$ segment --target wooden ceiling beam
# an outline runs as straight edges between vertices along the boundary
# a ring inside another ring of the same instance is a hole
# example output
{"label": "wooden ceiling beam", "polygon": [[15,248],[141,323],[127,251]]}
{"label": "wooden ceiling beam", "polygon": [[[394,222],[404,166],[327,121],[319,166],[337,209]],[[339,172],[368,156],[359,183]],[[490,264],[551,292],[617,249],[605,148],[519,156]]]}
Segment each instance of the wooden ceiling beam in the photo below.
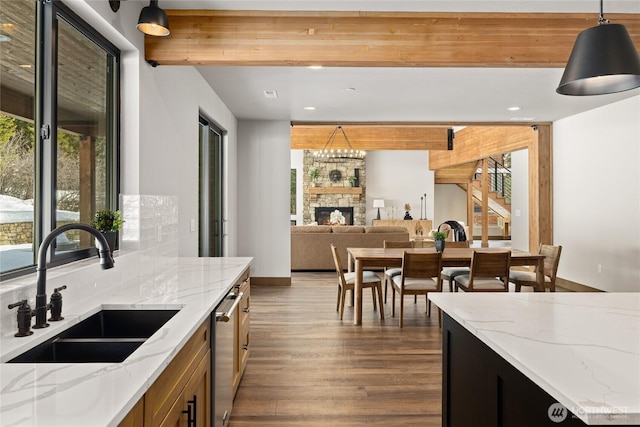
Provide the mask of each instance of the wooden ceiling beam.
{"label": "wooden ceiling beam", "polygon": [[[366,150],[447,150],[448,142],[448,127],[408,126],[367,126],[345,125],[342,127],[353,149]],[[304,126],[296,125],[291,128],[291,149],[300,149],[313,150],[325,148],[336,126]],[[337,131],[330,148],[337,149],[347,149],[348,145],[342,133]]]}
{"label": "wooden ceiling beam", "polygon": [[434,170],[479,160],[490,156],[528,148],[537,142],[536,132],[539,126],[471,126],[456,132],[454,140],[454,149],[450,151],[431,152],[429,158],[429,169]]}
{"label": "wooden ceiling beam", "polygon": [[[336,12],[167,10],[172,32],[167,38],[145,36],[145,57],[147,61],[160,65],[303,66],[311,65],[369,67],[553,67],[561,68],[565,66],[577,35],[583,30],[597,25],[598,13],[582,14],[538,13],[450,13]],[[640,14],[607,14],[606,19],[626,26],[636,46],[640,51]]]}

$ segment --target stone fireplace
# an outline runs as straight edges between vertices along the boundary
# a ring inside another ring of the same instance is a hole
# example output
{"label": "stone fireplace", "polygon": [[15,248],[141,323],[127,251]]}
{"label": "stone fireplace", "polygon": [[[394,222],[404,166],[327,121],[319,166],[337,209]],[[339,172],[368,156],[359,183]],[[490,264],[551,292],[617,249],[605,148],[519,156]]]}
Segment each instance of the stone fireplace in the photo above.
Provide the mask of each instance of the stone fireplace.
{"label": "stone fireplace", "polygon": [[[366,225],[366,179],[365,160],[348,159],[339,161],[319,162],[315,161],[311,152],[306,149],[304,153],[303,182],[303,224],[309,224],[316,221],[320,224],[324,224],[333,210],[345,210],[348,214],[343,213],[348,224],[353,225]],[[317,208],[327,209],[326,218],[317,218]],[[309,176],[309,172],[313,168],[319,173],[314,183]],[[348,178],[354,176],[358,176],[357,182],[353,187]]]}
{"label": "stone fireplace", "polygon": [[319,225],[330,225],[330,214],[336,210],[341,212],[345,219],[345,225],[354,225],[354,207],[315,207],[315,219]]}

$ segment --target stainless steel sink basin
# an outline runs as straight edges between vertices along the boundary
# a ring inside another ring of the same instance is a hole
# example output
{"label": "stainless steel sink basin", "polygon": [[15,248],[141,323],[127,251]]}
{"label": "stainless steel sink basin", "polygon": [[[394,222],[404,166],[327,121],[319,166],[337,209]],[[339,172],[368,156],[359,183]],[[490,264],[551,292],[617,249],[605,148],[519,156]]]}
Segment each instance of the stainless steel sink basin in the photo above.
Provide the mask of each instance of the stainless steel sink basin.
{"label": "stainless steel sink basin", "polygon": [[25,352],[11,360],[7,363],[89,363],[94,362],[117,363],[122,362],[180,310],[102,310],[43,343]]}

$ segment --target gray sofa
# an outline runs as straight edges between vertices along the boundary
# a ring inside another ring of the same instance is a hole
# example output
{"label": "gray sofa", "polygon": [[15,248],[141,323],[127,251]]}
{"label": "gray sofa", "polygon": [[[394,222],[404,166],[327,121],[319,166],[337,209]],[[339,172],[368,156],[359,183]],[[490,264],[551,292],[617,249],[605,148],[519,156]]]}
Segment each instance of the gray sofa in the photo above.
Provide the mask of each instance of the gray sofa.
{"label": "gray sofa", "polygon": [[374,227],[362,226],[332,226],[322,225],[310,226],[291,226],[291,271],[317,271],[336,270],[330,248],[331,243],[336,245],[344,268],[347,269],[347,247],[383,247],[384,240],[403,241],[409,241],[409,233],[405,227],[391,226],[378,226]]}

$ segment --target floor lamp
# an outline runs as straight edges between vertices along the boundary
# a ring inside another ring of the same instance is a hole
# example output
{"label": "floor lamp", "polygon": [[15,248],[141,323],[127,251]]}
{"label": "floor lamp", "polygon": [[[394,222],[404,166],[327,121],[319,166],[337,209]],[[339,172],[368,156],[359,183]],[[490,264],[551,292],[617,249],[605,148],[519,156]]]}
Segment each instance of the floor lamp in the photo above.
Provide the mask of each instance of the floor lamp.
{"label": "floor lamp", "polygon": [[374,199],[373,203],[373,207],[378,209],[377,212],[377,218],[375,219],[379,220],[381,219],[380,208],[384,208],[384,200],[382,199]]}

